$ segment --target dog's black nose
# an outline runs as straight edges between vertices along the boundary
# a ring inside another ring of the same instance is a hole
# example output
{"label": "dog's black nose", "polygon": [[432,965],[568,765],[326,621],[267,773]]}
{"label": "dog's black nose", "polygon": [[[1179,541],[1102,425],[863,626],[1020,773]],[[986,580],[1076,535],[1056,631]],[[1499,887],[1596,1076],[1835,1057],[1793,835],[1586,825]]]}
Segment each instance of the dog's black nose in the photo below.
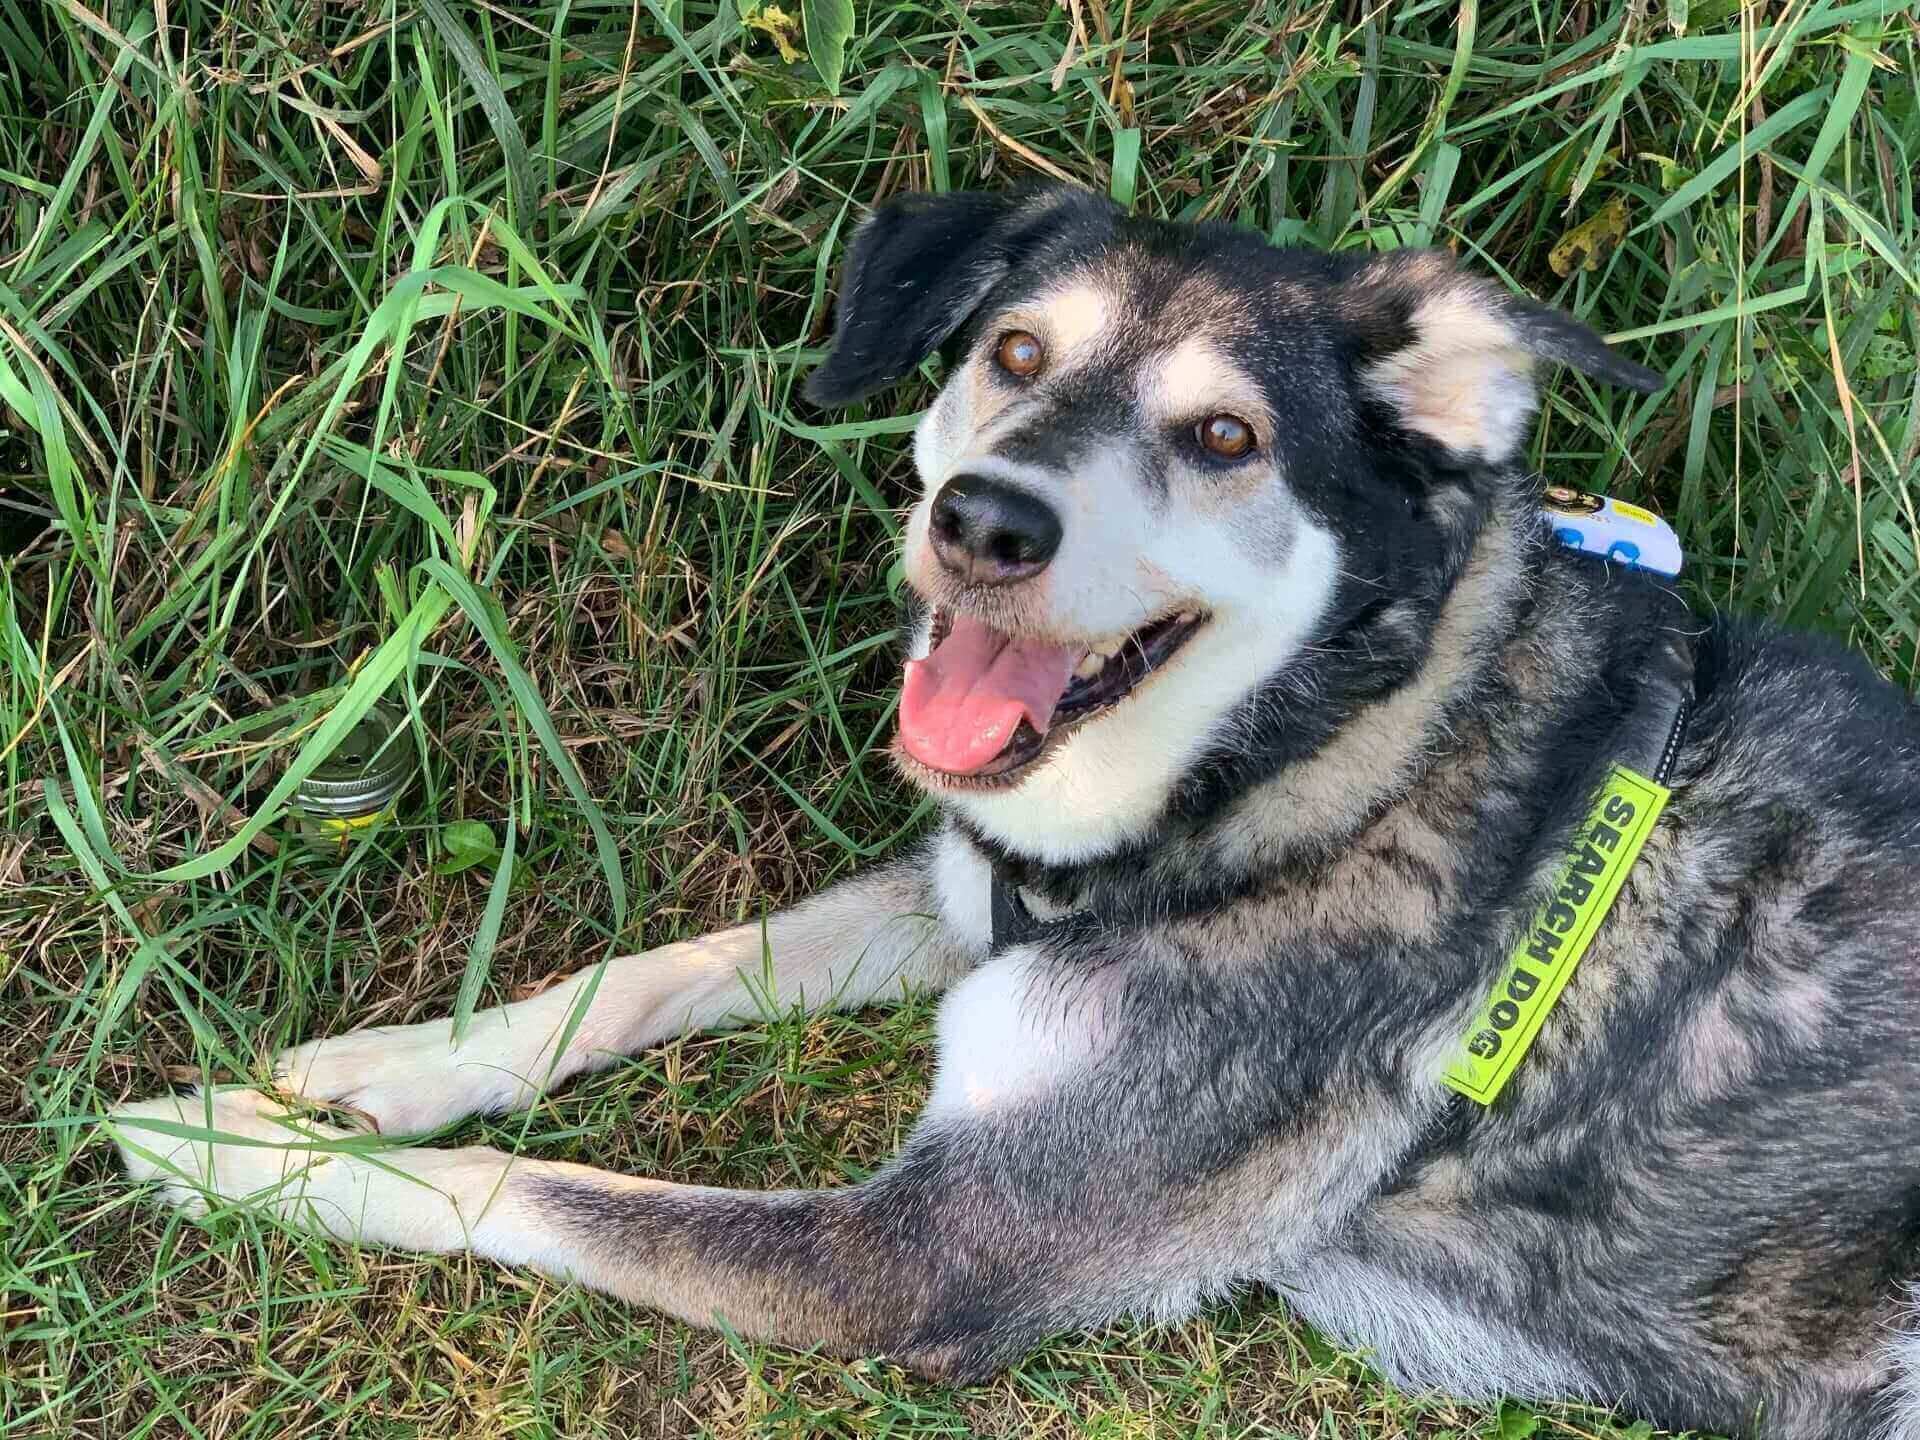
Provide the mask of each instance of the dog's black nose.
{"label": "dog's black nose", "polygon": [[1005,585],[1040,573],[1050,561],[1062,540],[1062,526],[1055,512],[1037,496],[978,475],[963,474],[951,478],[935,499],[931,513],[931,541],[937,558],[946,569],[972,584]]}

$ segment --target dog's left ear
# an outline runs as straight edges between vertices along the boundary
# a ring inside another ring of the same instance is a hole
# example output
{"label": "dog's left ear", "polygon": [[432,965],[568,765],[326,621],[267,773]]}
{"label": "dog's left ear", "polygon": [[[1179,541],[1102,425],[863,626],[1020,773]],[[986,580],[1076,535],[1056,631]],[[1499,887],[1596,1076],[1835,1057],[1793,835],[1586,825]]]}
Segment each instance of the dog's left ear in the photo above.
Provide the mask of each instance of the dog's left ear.
{"label": "dog's left ear", "polygon": [[834,332],[825,361],[807,378],[803,394],[819,406],[845,405],[904,377],[960,330],[987,294],[1032,247],[1075,218],[1104,217],[1113,208],[1093,193],[1063,186],[1016,191],[902,195],[882,204],[855,233],[842,268]]}
{"label": "dog's left ear", "polygon": [[1463,458],[1499,465],[1519,452],[1538,401],[1535,373],[1542,362],[1564,363],[1589,376],[1644,393],[1660,389],[1664,377],[1615,353],[1590,329],[1568,315],[1460,270],[1445,251],[1402,251],[1366,259],[1341,282],[1338,312],[1350,341],[1356,382],[1369,397],[1384,404],[1403,427],[1431,438]]}

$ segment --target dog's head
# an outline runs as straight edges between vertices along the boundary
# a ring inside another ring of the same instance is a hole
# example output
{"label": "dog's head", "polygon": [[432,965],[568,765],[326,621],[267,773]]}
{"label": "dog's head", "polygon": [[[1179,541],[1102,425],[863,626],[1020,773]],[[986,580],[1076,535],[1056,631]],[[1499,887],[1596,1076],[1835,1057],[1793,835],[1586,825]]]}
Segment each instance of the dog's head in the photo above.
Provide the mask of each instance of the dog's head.
{"label": "dog's head", "polygon": [[1402,682],[1420,664],[1431,623],[1484,522],[1516,493],[1513,466],[1536,402],[1534,369],[1544,359],[1644,390],[1658,377],[1616,356],[1577,321],[1462,273],[1445,253],[1423,251],[1351,258],[1273,247],[1244,229],[1137,220],[1086,191],[902,197],[886,204],[859,230],[846,259],[831,350],[806,387],[814,403],[845,404],[907,375],[936,349],[948,360],[946,382],[915,436],[922,493],[906,532],[906,575],[921,605],[903,689],[897,753],[907,773],[1003,844],[1052,861],[1088,858],[1129,840],[1230,773],[1308,753],[1357,706]]}

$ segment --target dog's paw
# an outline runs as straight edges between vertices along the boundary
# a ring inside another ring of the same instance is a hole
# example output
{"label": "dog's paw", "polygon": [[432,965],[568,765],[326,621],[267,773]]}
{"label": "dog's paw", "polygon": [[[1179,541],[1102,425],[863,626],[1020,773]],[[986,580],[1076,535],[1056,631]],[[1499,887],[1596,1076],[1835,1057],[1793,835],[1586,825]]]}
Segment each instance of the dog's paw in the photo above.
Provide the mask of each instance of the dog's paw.
{"label": "dog's paw", "polygon": [[206,1214],[215,1201],[244,1201],[302,1228],[346,1239],[393,1245],[424,1253],[477,1249],[484,1222],[510,1241],[524,1228],[517,1206],[504,1198],[510,1156],[482,1146],[447,1150],[381,1147],[380,1142],[297,1116],[256,1091],[233,1089],[165,1096],[116,1108],[104,1121],[133,1180],[160,1182],[164,1199],[192,1214]]}
{"label": "dog's paw", "polygon": [[275,1062],[275,1083],[290,1094],[358,1113],[385,1135],[423,1135],[471,1115],[500,1113],[532,1104],[544,1071],[551,1030],[531,1023],[509,1025],[497,1011],[475,1015],[457,1049],[449,1021],[370,1029],[301,1044],[283,1052]]}
{"label": "dog's paw", "polygon": [[117,1146],[128,1174],[136,1181],[161,1181],[165,1200],[192,1213],[205,1215],[213,1198],[241,1200],[277,1196],[289,1180],[309,1164],[326,1157],[314,1155],[312,1145],[342,1138],[343,1132],[296,1117],[267,1097],[246,1088],[162,1096],[121,1106],[109,1113],[104,1127]]}

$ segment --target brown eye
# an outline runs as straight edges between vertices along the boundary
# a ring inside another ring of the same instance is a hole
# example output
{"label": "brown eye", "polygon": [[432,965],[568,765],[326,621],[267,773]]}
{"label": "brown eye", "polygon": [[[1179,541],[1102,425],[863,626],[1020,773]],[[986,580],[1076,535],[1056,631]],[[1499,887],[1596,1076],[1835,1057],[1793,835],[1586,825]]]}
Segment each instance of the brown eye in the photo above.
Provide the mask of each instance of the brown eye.
{"label": "brown eye", "polygon": [[1200,423],[1197,433],[1198,442],[1208,451],[1223,458],[1238,458],[1248,453],[1253,447],[1253,435],[1249,426],[1237,417],[1225,413],[1212,415]]}
{"label": "brown eye", "polygon": [[1011,374],[1022,377],[1031,376],[1040,369],[1044,358],[1044,352],[1038,339],[1027,331],[1014,331],[1006,335],[1000,342],[996,352],[997,361],[1002,368]]}

